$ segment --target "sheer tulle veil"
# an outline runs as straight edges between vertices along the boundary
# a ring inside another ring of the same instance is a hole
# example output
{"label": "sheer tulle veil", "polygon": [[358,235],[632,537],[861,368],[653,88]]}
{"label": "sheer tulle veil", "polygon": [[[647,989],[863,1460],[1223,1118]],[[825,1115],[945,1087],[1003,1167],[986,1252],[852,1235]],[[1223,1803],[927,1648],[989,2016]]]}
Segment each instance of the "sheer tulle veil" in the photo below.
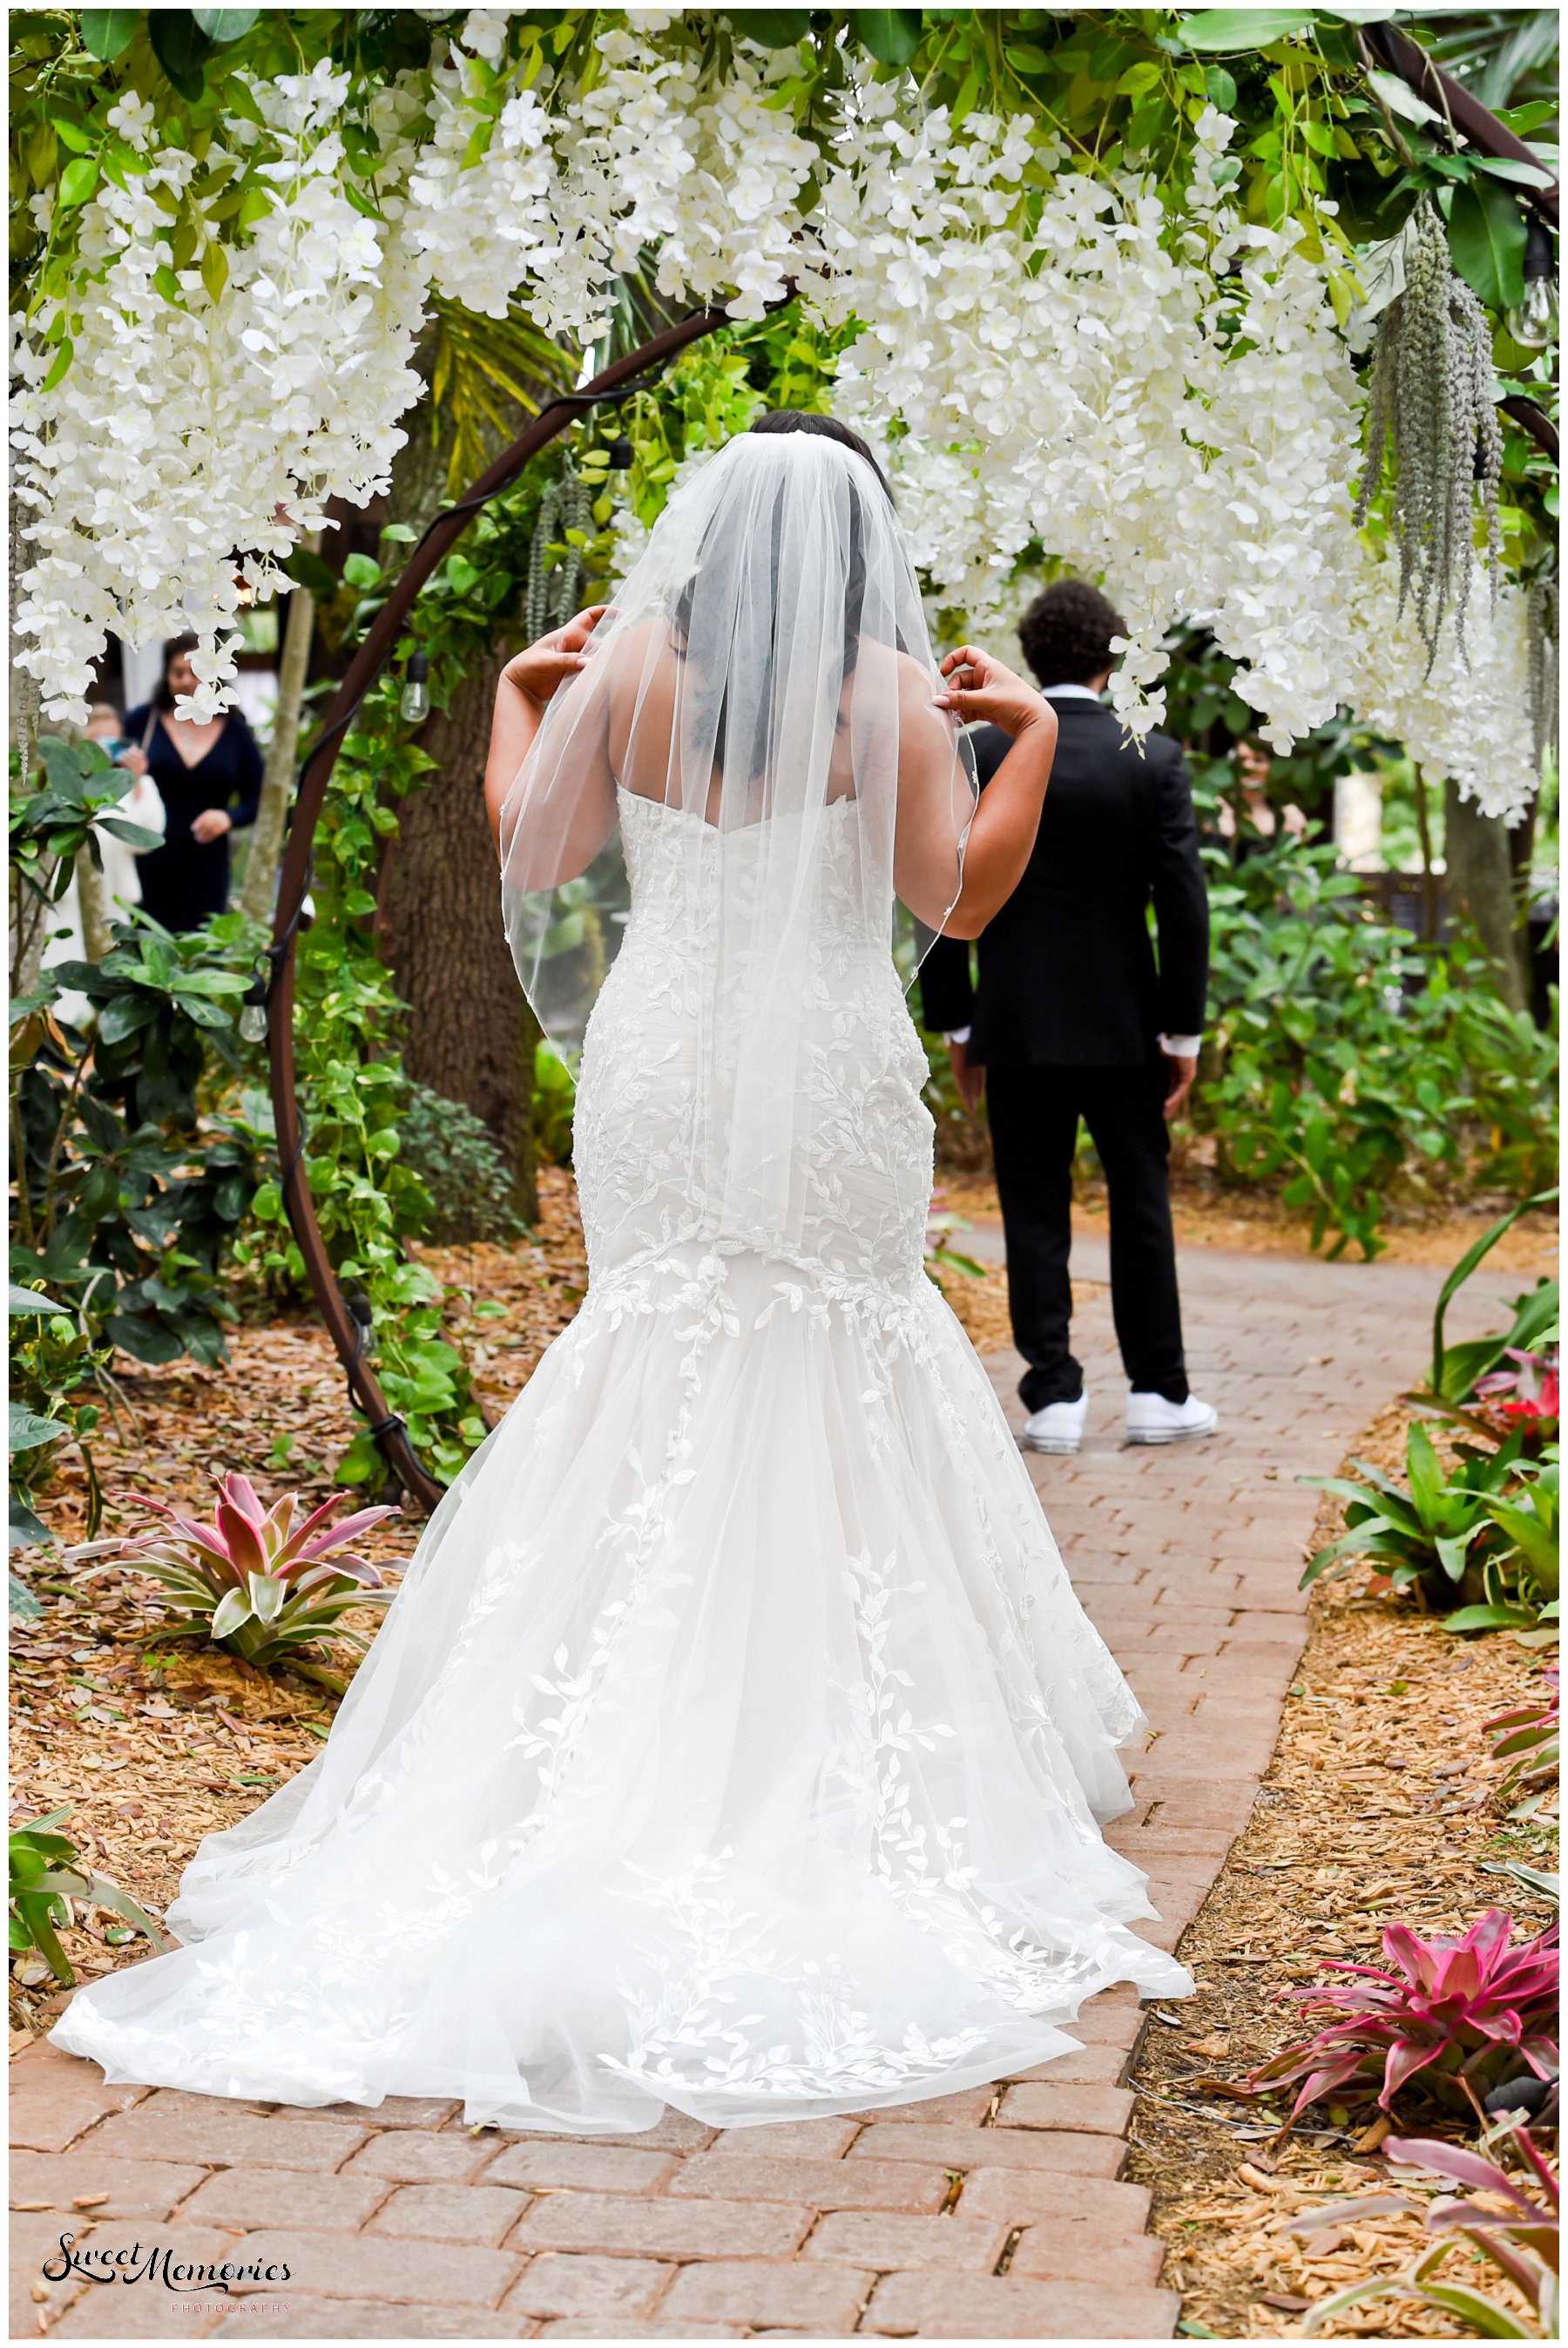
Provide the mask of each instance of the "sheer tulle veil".
{"label": "sheer tulle veil", "polygon": [[725,1200],[721,1226],[744,1243],[787,1243],[799,1204],[798,1042],[802,1019],[834,949],[820,920],[825,860],[854,872],[865,938],[891,945],[897,897],[934,931],[956,900],[976,793],[970,752],[950,719],[932,705],[938,685],[913,566],[886,488],[867,459],[825,436],[743,433],[717,452],[675,493],[593,638],[586,671],[556,695],[505,803],[500,822],[504,920],[521,981],[544,1031],[569,1058],[580,1045],[623,927],[629,898],[619,816],[628,794],[659,804],[682,832],[682,896],[718,934],[712,997],[702,1008],[707,1059],[693,1090],[692,1168],[707,1196]]}

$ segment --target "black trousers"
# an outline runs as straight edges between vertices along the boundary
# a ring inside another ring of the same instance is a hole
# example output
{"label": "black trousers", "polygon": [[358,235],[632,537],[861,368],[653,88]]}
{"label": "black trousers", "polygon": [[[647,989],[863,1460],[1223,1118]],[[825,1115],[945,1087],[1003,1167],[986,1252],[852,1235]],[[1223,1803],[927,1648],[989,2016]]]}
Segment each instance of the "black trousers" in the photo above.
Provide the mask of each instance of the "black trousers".
{"label": "black trousers", "polygon": [[1163,1058],[1138,1067],[999,1066],[987,1071],[987,1097],[1006,1246],[1011,1322],[1016,1346],[1029,1365],[1018,1390],[1029,1412],[1080,1396],[1082,1370],[1070,1349],[1071,1169],[1081,1117],[1087,1124],[1105,1174],[1109,1196],[1113,1319],[1125,1372],[1133,1391],[1155,1393],[1179,1404],[1187,1395],[1168,1181],[1168,1135],[1162,1107],[1170,1072]]}

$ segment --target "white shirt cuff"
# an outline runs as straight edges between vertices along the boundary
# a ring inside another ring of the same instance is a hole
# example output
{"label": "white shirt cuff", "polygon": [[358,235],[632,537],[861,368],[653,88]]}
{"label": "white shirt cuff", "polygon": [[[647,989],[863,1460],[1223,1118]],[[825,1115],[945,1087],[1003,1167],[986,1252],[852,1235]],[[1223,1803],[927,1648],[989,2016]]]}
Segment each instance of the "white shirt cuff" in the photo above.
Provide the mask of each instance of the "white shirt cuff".
{"label": "white shirt cuff", "polygon": [[971,1033],[970,1027],[967,1025],[958,1030],[952,1031],[944,1031],[943,1040],[949,1045],[968,1043]]}
{"label": "white shirt cuff", "polygon": [[1175,1035],[1162,1034],[1156,1039],[1161,1051],[1175,1058],[1195,1058],[1199,1056],[1203,1035]]}

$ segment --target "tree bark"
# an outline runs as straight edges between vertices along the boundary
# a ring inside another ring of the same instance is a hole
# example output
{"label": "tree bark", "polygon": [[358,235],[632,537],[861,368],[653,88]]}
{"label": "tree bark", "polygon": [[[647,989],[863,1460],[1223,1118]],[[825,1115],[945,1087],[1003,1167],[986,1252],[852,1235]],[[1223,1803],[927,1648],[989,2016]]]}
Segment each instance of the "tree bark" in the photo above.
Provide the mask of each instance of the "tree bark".
{"label": "tree bark", "polygon": [[[436,712],[420,734],[420,745],[437,765],[399,806],[399,833],[387,846],[378,890],[378,928],[382,948],[408,1014],[405,1064],[412,1077],[450,1100],[464,1103],[484,1121],[512,1173],[518,1212],[531,1223],[538,1214],[532,1113],[535,1025],[520,993],[501,924],[497,864],[485,813],[482,787],[494,699],[505,654],[499,648],[467,676],[446,712]],[[430,436],[428,405],[423,401],[412,419],[409,440],[395,466],[388,515],[423,531],[445,501],[446,449]]]}
{"label": "tree bark", "polygon": [[1530,994],[1520,944],[1519,918],[1507,829],[1500,820],[1484,816],[1472,801],[1462,800],[1451,778],[1445,784],[1445,857],[1447,887],[1450,906],[1466,911],[1496,970],[1499,994],[1512,1011],[1526,1009]]}
{"label": "tree bark", "polygon": [[104,960],[111,948],[109,923],[111,916],[104,873],[94,864],[89,851],[85,848],[77,854],[75,871],[84,958],[95,963]]}
{"label": "tree bark", "polygon": [[[27,514],[13,489],[8,508],[9,578],[12,589],[9,630],[9,704],[14,743],[19,757],[21,794],[26,796],[32,787],[32,768],[41,696],[36,680],[15,664],[27,641],[19,633],[15,620],[19,581],[31,558],[31,544],[23,534]],[[10,958],[9,983],[12,996],[28,994],[36,987],[48,928],[55,910],[22,884],[14,869],[9,878]],[[55,867],[41,868],[38,877],[45,889],[50,885]]]}
{"label": "tree bark", "polygon": [[[248,850],[241,909],[253,922],[265,922],[271,920],[293,786],[303,695],[307,679],[314,616],[314,601],[305,588],[296,586],[289,596],[272,736],[265,764],[257,817]],[[308,548],[315,552],[320,540],[312,536]]]}

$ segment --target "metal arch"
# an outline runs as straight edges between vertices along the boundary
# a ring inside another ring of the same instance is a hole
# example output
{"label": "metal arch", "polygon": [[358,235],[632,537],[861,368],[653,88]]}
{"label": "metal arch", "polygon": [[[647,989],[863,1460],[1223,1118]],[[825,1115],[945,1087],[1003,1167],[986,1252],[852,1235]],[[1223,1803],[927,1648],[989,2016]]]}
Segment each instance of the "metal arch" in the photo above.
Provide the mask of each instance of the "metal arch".
{"label": "metal arch", "polygon": [[438,515],[402,571],[337,690],[322,731],[300,774],[281,875],[266,986],[271,1087],[283,1205],[316,1302],[347,1377],[350,1392],[392,1473],[407,1491],[430,1509],[446,1490],[422,1464],[364,1354],[366,1325],[352,1312],[327,1255],[304,1170],[304,1140],[297,1101],[293,1026],[295,946],[313,864],[313,841],[333,767],[351,721],[390,654],[421,589],[482,505],[514,479],[527,463],[586,410],[729,321],[723,308],[710,308],[688,316],[602,371],[577,392],[553,399],[456,502]]}

